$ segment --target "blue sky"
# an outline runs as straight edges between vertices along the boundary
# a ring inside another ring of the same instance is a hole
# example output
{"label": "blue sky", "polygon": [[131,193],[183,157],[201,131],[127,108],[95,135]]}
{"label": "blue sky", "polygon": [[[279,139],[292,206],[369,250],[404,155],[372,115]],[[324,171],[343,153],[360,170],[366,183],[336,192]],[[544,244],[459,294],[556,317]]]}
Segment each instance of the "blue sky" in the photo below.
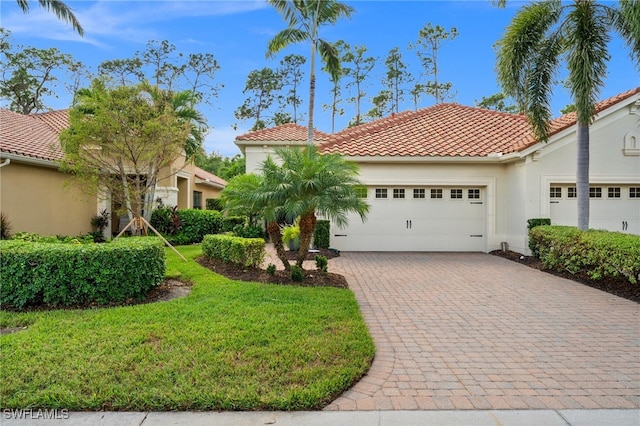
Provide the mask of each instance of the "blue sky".
{"label": "blue sky", "polygon": [[[221,65],[215,80],[224,86],[212,106],[203,105],[201,109],[208,119],[210,130],[205,143],[206,151],[228,156],[238,154],[239,150],[233,143],[235,136],[246,132],[253,124],[236,120],[232,112],[246,99],[242,92],[249,71],[268,67],[276,68],[283,57],[294,52],[308,56],[307,44],[289,47],[272,59],[265,58],[267,42],[286,25],[276,11],[263,1],[238,0],[232,1],[193,0],[189,1],[135,1],[131,0],[67,1],[86,31],[83,39],[74,33],[70,26],[58,20],[32,0],[30,13],[25,15],[18,8],[15,0],[0,0],[0,24],[11,31],[14,44],[43,48],[54,47],[89,66],[93,72],[103,60],[131,58],[151,40],[168,40],[184,53],[212,53]],[[417,41],[419,30],[427,23],[447,28],[456,27],[460,36],[442,47],[439,55],[440,80],[451,82],[456,93],[453,102],[467,105],[500,91],[494,73],[495,57],[493,46],[523,2],[511,1],[506,9],[494,8],[488,0],[444,1],[426,1],[348,1],[355,11],[350,19],[341,20],[334,27],[323,27],[321,36],[330,41],[345,40],[349,45],[367,45],[369,55],[379,59],[366,89],[369,96],[377,95],[384,72],[384,61],[390,49],[399,47],[411,73],[417,75],[420,71],[415,52],[408,49],[408,43]],[[620,39],[614,39],[611,44],[612,59],[609,64],[609,75],[600,98],[606,98],[640,85],[640,77]],[[329,83],[326,75],[320,73],[317,84],[315,121],[318,130],[331,131],[330,115],[320,105],[329,101]],[[555,91],[552,107],[555,114],[571,101],[565,90],[560,88]],[[48,100],[54,109],[69,108],[71,97],[61,86],[58,99]],[[337,119],[336,130],[343,129],[354,114],[352,107],[345,106],[345,115]],[[308,84],[305,80],[303,87],[304,112],[307,108]],[[414,108],[408,97],[401,110]],[[420,106],[427,107],[434,103],[426,98]],[[371,109],[367,102],[363,110]],[[308,76],[308,62],[304,70]]]}

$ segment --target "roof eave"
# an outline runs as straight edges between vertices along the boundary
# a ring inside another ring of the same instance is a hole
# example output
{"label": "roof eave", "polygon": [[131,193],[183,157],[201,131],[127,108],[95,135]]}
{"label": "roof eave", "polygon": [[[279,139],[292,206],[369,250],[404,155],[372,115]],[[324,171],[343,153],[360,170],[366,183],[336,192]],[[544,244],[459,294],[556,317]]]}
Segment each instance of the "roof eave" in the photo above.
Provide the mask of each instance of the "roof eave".
{"label": "roof eave", "polygon": [[0,151],[0,159],[9,159],[13,162],[32,165],[57,169],[59,169],[59,163],[56,161],[31,156],[27,156],[4,151]]}
{"label": "roof eave", "polygon": [[360,163],[472,163],[495,164],[504,163],[520,159],[519,153],[511,153],[507,154],[497,153],[493,153],[486,156],[357,156],[343,155],[344,160]]}

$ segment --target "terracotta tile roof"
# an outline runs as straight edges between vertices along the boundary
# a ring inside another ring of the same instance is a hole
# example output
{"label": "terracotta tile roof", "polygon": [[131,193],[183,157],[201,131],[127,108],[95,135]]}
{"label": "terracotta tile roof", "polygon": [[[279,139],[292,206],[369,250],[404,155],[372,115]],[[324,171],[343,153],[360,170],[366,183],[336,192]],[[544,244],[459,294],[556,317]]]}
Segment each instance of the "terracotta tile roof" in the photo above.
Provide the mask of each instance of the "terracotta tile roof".
{"label": "terracotta tile roof", "polygon": [[59,134],[45,122],[32,115],[24,115],[0,108],[0,151],[30,157],[53,161],[58,160],[62,158],[62,153],[59,142]]}
{"label": "terracotta tile roof", "polygon": [[321,152],[338,153],[351,156],[395,156],[418,157],[452,157],[485,156],[490,153],[506,152],[514,142],[529,134],[529,126],[524,116],[505,113],[455,104],[443,103],[426,109],[405,112],[345,130],[334,135],[331,141],[322,145]]}
{"label": "terracotta tile roof", "polygon": [[69,109],[59,110],[44,113],[40,113],[31,115],[33,117],[38,119],[42,121],[50,127],[59,134],[63,130],[69,127]]}
{"label": "terracotta tile roof", "polygon": [[[289,141],[294,142],[300,142],[307,141],[308,137],[308,132],[307,127],[292,123],[289,123],[271,128],[263,129],[247,133],[236,137],[236,140],[249,141],[281,141],[285,142]],[[314,133],[314,140],[319,142],[328,140],[331,135],[317,130]]]}
{"label": "terracotta tile roof", "polygon": [[198,167],[195,167],[194,175],[198,178],[212,183],[217,186],[225,187],[227,185],[227,181],[213,174]]}

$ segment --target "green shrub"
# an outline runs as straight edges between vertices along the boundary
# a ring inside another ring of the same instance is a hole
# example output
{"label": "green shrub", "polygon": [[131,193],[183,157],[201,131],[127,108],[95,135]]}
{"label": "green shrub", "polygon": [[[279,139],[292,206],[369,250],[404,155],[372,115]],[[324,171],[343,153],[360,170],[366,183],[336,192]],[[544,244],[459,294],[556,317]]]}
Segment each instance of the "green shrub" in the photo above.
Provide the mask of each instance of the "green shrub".
{"label": "green shrub", "polygon": [[206,235],[202,242],[202,248],[204,255],[211,258],[246,266],[259,267],[262,263],[266,255],[265,246],[265,240],[261,238],[244,238],[221,234],[215,235]]}
{"label": "green shrub", "polygon": [[20,309],[29,305],[64,306],[94,303],[101,305],[126,300],[130,298],[142,298],[148,290],[162,282],[165,271],[165,254],[161,239],[145,237],[119,239],[107,244],[69,244],[34,242],[16,240],[0,241],[2,256],[0,260],[0,275],[2,279],[0,290],[0,303]]}
{"label": "green shrub", "polygon": [[184,209],[180,210],[168,207],[162,207],[153,211],[150,224],[167,239],[172,245],[183,245],[187,244],[200,243],[205,235],[220,233],[222,226],[222,216],[220,212],[212,210]]}
{"label": "green shrub", "polygon": [[91,234],[78,236],[75,237],[71,236],[42,236],[35,233],[21,232],[16,234],[12,238],[13,241],[19,241],[45,243],[75,244],[90,244],[94,242],[94,238]]}
{"label": "green shrub", "polygon": [[326,220],[318,220],[314,232],[314,246],[317,248],[329,248],[330,244],[330,221]]}
{"label": "green shrub", "polygon": [[291,279],[296,282],[302,282],[304,278],[304,271],[300,266],[296,265],[292,265],[291,268],[290,275],[291,273]]}
{"label": "green shrub", "polygon": [[316,268],[323,273],[327,274],[328,268],[328,261],[327,257],[319,255],[316,255],[315,258]]}
{"label": "green shrub", "polygon": [[614,232],[590,230],[586,231],[581,231],[574,227],[552,226],[539,226],[529,232],[529,239],[545,268],[559,270],[564,270],[574,273],[584,273],[593,279],[623,276],[632,283],[637,283],[640,275],[640,236]]}
{"label": "green shrub", "polygon": [[238,224],[233,229],[234,235],[245,238],[261,238],[265,239],[265,231],[261,227],[248,225],[246,226]]}
{"label": "green shrub", "polygon": [[266,270],[267,273],[272,276],[275,275],[276,270],[276,266],[275,265],[270,263],[267,267]]}
{"label": "green shrub", "polygon": [[222,219],[222,232],[233,232],[234,227],[238,225],[243,225],[247,222],[247,218],[244,216],[227,216]]}
{"label": "green shrub", "polygon": [[[538,226],[552,225],[551,224],[551,219],[549,218],[533,218],[527,220],[527,224],[528,232],[529,232],[534,228]],[[529,239],[529,248],[531,251],[533,256],[538,257],[538,255],[536,251],[535,250],[535,245]]]}
{"label": "green shrub", "polygon": [[206,208],[207,210],[211,210],[222,211],[223,209],[221,201],[219,198],[209,198],[207,199],[206,200]]}

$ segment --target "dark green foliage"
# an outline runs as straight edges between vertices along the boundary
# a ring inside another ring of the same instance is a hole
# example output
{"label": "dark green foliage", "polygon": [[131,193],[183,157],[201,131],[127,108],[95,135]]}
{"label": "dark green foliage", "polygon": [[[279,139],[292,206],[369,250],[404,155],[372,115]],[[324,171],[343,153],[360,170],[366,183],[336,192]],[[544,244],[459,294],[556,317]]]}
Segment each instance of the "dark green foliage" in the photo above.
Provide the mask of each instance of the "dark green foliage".
{"label": "dark green foliage", "polygon": [[529,232],[529,239],[545,268],[576,273],[586,273],[591,279],[601,279],[609,276],[613,277],[624,276],[632,283],[637,283],[640,276],[640,236],[614,232],[590,230],[586,231],[581,231],[574,227],[550,226],[539,226]]}
{"label": "dark green foliage", "polygon": [[207,199],[206,200],[206,208],[207,210],[211,210],[222,211],[222,204],[220,199],[218,198],[209,198]]}
{"label": "dark green foliage", "polygon": [[[551,218],[533,218],[527,220],[527,225],[529,233],[533,228],[538,226],[551,225]],[[529,248],[531,251],[533,256],[538,257],[538,254],[535,249],[535,243],[534,245],[530,239],[529,241]]]}
{"label": "dark green foliage", "polygon": [[222,219],[222,232],[233,232],[235,226],[240,225],[244,225],[248,219],[244,216],[227,216]]}
{"label": "dark green foliage", "polygon": [[206,235],[202,242],[202,250],[205,256],[212,258],[245,266],[259,267],[262,263],[266,254],[265,249],[265,240],[261,238],[244,238],[221,234],[215,235]]}
{"label": "dark green foliage", "polygon": [[327,257],[319,255],[316,255],[315,258],[316,268],[320,271],[326,274],[328,271],[328,261]]}
{"label": "dark green foliage", "polygon": [[89,234],[93,237],[93,242],[105,242],[104,231],[109,224],[109,214],[107,209],[103,209],[100,214],[95,216],[91,218],[90,223],[93,231]]}
{"label": "dark green foliage", "polygon": [[15,234],[11,240],[18,241],[46,243],[79,244],[90,244],[94,242],[92,235],[83,235],[74,237],[72,236],[42,236],[38,234],[33,233],[21,232],[22,233]]}
{"label": "dark green foliage", "polygon": [[150,224],[167,239],[171,244],[178,245],[200,243],[205,235],[220,233],[222,225],[222,216],[219,211],[211,210],[186,209],[178,210],[174,208],[163,207],[153,211]]}
{"label": "dark green foliage", "polygon": [[269,264],[266,269],[266,272],[270,275],[272,276],[275,275],[276,270],[276,266],[273,264]]}
{"label": "dark green foliage", "polygon": [[248,225],[246,226],[240,224],[233,227],[233,233],[237,236],[245,238],[261,238],[266,239],[265,232],[261,227]]}
{"label": "dark green foliage", "polygon": [[296,265],[292,265],[290,273],[291,273],[291,279],[294,281],[298,282],[302,282],[304,278],[304,271],[302,267]]}
{"label": "dark green foliage", "polygon": [[100,305],[123,301],[130,298],[141,298],[153,287],[161,283],[165,273],[165,253],[161,239],[148,237],[119,239],[107,244],[68,244],[33,242],[14,240],[0,242],[2,257],[0,261],[0,276],[2,276],[2,285],[0,289],[0,303],[20,309],[31,305],[62,306],[95,303]]}
{"label": "dark green foliage", "polygon": [[314,232],[313,240],[315,248],[329,248],[330,244],[330,221],[326,220],[317,220]]}

